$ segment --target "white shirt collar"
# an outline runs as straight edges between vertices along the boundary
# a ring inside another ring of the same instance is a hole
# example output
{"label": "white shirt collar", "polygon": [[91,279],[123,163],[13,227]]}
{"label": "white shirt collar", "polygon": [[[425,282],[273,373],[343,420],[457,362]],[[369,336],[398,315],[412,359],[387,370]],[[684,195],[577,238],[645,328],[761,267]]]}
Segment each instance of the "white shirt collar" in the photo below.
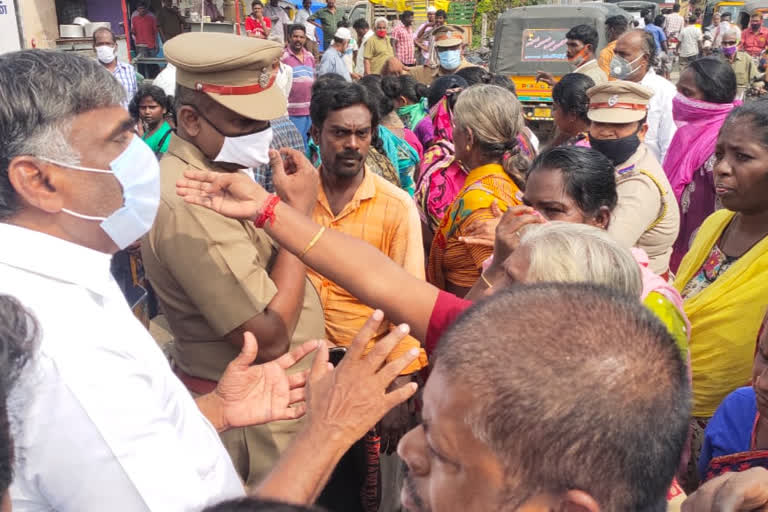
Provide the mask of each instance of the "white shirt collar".
{"label": "white shirt collar", "polygon": [[111,255],[100,252],[33,230],[5,223],[0,223],[0,238],[3,242],[0,251],[0,263],[61,281],[70,283],[84,287],[102,296],[109,296],[114,289],[114,281],[110,272]]}
{"label": "white shirt collar", "polygon": [[649,68],[646,74],[641,81],[641,85],[644,82],[649,81],[654,79],[656,75],[654,70],[653,69],[649,67]]}

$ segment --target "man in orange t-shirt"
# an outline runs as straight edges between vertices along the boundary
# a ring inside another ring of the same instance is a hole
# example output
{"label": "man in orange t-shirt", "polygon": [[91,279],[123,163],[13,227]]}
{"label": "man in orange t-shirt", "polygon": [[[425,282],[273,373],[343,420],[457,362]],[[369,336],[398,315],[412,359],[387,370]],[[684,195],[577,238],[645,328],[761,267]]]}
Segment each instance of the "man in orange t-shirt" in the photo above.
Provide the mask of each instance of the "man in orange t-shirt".
{"label": "man in orange t-shirt", "polygon": [[627,31],[629,26],[628,21],[624,16],[616,15],[606,19],[605,24],[605,30],[608,43],[600,53],[598,59],[598,65],[608,76],[610,81],[610,63],[614,56],[614,51],[619,37]]}

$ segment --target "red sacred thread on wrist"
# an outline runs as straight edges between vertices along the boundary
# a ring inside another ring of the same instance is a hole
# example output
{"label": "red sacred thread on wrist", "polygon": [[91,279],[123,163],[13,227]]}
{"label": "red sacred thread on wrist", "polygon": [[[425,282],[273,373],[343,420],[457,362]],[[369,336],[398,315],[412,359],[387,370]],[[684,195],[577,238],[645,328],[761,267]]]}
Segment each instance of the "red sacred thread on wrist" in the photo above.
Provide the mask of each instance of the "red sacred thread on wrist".
{"label": "red sacred thread on wrist", "polygon": [[267,200],[258,218],[254,221],[254,225],[258,228],[263,228],[268,220],[274,225],[275,219],[275,206],[279,203],[280,199],[277,195],[271,194]]}

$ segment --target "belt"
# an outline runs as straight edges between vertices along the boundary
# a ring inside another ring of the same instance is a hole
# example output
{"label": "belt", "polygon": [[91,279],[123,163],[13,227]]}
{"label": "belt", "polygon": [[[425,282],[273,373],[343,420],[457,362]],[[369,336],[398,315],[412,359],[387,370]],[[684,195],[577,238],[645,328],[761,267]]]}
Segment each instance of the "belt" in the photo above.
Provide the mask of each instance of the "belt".
{"label": "belt", "polygon": [[188,374],[176,365],[174,365],[174,372],[188,390],[196,394],[201,395],[207,394],[213,392],[217,385],[216,381],[195,377]]}

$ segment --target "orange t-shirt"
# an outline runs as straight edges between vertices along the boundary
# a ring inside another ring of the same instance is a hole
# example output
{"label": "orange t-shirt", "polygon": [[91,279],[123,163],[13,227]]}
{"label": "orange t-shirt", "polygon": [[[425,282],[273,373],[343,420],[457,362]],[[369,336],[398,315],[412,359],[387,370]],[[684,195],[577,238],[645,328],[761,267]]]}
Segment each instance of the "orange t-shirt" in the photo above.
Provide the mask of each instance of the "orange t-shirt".
{"label": "orange t-shirt", "polygon": [[[364,178],[351,200],[337,215],[333,215],[322,185],[319,190],[317,202],[312,217],[315,222],[321,225],[363,240],[377,248],[410,273],[424,280],[424,255],[420,221],[415,202],[406,192],[366,169]],[[346,290],[311,269],[307,269],[308,276],[318,291],[325,315],[326,333],[329,341],[339,346],[348,346],[354,337],[372,313],[373,309],[362,303]],[[403,375],[414,373],[427,365],[427,357],[418,340],[408,335],[388,357],[388,361],[395,360],[414,347],[421,349],[419,358],[403,371]],[[378,333],[369,344],[366,350],[372,349],[376,340],[389,333],[390,323],[384,322]]]}

